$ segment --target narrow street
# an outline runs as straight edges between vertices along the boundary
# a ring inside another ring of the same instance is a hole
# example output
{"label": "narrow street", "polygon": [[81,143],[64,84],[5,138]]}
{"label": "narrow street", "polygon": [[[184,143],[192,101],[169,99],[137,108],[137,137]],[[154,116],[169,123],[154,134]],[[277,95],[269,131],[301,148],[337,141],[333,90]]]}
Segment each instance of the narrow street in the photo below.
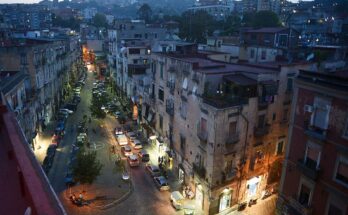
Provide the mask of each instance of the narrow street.
{"label": "narrow street", "polygon": [[[88,66],[88,70],[86,84],[81,91],[81,101],[78,106],[77,111],[68,118],[66,125],[66,133],[57,150],[52,167],[48,175],[50,181],[53,187],[69,214],[88,214],[93,215],[97,214],[106,215],[117,214],[132,215],[139,214],[154,215],[167,214],[165,215],[183,214],[182,211],[176,213],[170,202],[170,191],[161,192],[156,188],[152,178],[145,170],[145,164],[143,163],[138,167],[131,168],[126,164],[131,176],[134,189],[133,193],[124,201],[107,209],[103,210],[97,207],[88,206],[80,207],[73,205],[67,197],[71,190],[67,189],[64,180],[66,173],[72,146],[75,142],[77,133],[76,126],[82,120],[84,115],[90,116],[89,106],[90,106],[93,83],[95,80],[91,71],[95,70],[94,66]],[[115,168],[114,162],[116,156],[109,151],[113,144],[116,146],[116,152],[121,155],[120,146],[116,143],[116,139],[114,133],[114,128],[120,125],[114,116],[107,115],[104,120],[98,120],[94,119],[89,125],[88,138],[91,144],[91,150],[97,151],[98,160],[100,160],[103,165],[102,173],[92,185],[87,188],[89,192],[99,196],[108,196],[109,202],[116,199],[124,194],[126,187],[120,178],[120,174]],[[152,162],[157,165],[157,160],[152,156]],[[91,132],[92,128],[99,129],[96,133]],[[151,148],[147,144],[144,148]]]}

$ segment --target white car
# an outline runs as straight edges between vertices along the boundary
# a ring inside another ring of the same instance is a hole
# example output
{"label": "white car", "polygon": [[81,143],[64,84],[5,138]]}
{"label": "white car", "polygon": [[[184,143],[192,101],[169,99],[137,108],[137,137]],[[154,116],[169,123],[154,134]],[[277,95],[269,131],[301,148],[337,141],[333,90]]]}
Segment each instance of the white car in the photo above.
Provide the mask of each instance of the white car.
{"label": "white car", "polygon": [[119,135],[117,135],[117,141],[120,146],[127,145],[128,144],[128,140],[126,136],[123,134]]}
{"label": "white car", "polygon": [[127,157],[128,156],[132,155],[133,154],[132,151],[131,147],[128,145],[124,145],[126,146],[122,146],[121,151],[123,155]]}
{"label": "white car", "polygon": [[64,108],[63,108],[58,111],[62,112],[65,112],[69,114],[73,114],[74,112],[74,111]]}
{"label": "white car", "polygon": [[131,141],[131,145],[135,148],[133,149],[138,149],[136,150],[141,149],[143,148],[143,147],[141,143],[138,139],[133,139],[135,140]]}
{"label": "white car", "polygon": [[140,163],[137,155],[136,154],[132,154],[128,156],[127,159],[130,166],[133,167],[139,166]]}

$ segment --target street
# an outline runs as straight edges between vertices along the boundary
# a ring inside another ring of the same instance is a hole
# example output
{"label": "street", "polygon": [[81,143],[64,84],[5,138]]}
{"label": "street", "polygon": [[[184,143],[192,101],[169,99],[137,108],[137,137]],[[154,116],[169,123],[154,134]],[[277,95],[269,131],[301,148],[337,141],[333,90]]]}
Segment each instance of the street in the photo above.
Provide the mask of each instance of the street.
{"label": "street", "polygon": [[[74,114],[68,118],[66,126],[66,133],[57,150],[52,167],[48,175],[50,181],[53,187],[69,214],[123,214],[127,215],[142,214],[150,215],[163,214],[181,214],[181,212],[176,212],[170,202],[170,191],[160,192],[155,186],[153,180],[145,170],[145,164],[143,163],[138,167],[131,168],[127,166],[130,173],[134,190],[128,198],[119,204],[112,203],[127,192],[128,186],[121,179],[120,172],[117,171],[114,164],[115,159],[115,155],[110,152],[110,147],[115,144],[117,154],[121,151],[116,141],[113,131],[119,124],[115,117],[108,115],[105,119],[101,120],[94,119],[88,126],[88,138],[91,144],[90,150],[97,150],[97,158],[104,165],[101,174],[93,184],[86,186],[87,193],[93,194],[93,198],[104,197],[104,201],[95,202],[90,205],[82,207],[78,207],[72,204],[68,198],[69,194],[79,188],[73,187],[69,190],[64,182],[66,172],[72,145],[76,139],[76,126],[78,122],[82,121],[84,115],[90,116],[89,106],[90,106],[93,83],[95,80],[91,71],[95,70],[94,66],[88,66],[88,70],[86,84],[81,91],[81,101],[77,109]],[[105,205],[112,205],[106,209],[103,209]],[[91,132],[94,128],[96,132]],[[144,146],[145,148],[151,146]]]}

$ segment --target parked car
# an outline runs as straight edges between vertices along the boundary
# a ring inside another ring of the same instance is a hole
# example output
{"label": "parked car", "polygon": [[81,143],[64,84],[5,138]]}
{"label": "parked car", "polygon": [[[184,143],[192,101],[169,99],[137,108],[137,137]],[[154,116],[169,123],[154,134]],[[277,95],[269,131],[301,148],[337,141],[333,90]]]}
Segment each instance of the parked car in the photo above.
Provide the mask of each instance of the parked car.
{"label": "parked car", "polygon": [[74,112],[74,111],[64,108],[63,108],[59,110],[59,112],[63,112],[64,114],[64,112],[69,114],[73,114]]}
{"label": "parked car", "polygon": [[132,145],[134,149],[138,150],[143,148],[142,144],[138,139],[134,139],[131,143],[131,145]]}
{"label": "parked car", "polygon": [[[117,120],[121,115],[122,114],[118,111],[114,112],[114,115]],[[110,109],[111,109],[111,108],[110,107]]]}
{"label": "parked car", "polygon": [[126,145],[122,147],[121,150],[121,151],[124,156],[128,156],[132,155],[132,150],[130,146],[128,145]]}
{"label": "parked car", "polygon": [[50,158],[51,159],[53,159],[54,156],[56,151],[57,146],[53,144],[50,144],[48,148],[47,149],[46,156]]}
{"label": "parked car", "polygon": [[58,116],[58,118],[63,118],[67,119],[69,115],[69,113],[65,112],[59,111]]}
{"label": "parked car", "polygon": [[147,151],[143,149],[144,150],[142,150],[139,152],[138,153],[139,158],[144,162],[148,162],[150,159],[150,157]]}
{"label": "parked car", "polygon": [[117,141],[120,146],[127,145],[128,144],[128,140],[126,136],[123,134],[119,135],[117,135]]}
{"label": "parked car", "polygon": [[127,159],[128,162],[131,167],[134,167],[139,166],[139,160],[137,155],[136,154],[132,154],[128,156]]}
{"label": "parked car", "polygon": [[71,103],[69,103],[65,105],[64,108],[67,109],[71,110],[76,111],[77,107],[77,104]]}
{"label": "parked car", "polygon": [[123,134],[122,128],[120,127],[116,127],[114,130],[115,135],[119,135]]}
{"label": "parked car", "polygon": [[136,138],[136,133],[134,132],[127,132],[126,135],[129,139],[130,142],[134,141]]}
{"label": "parked car", "polygon": [[165,191],[170,189],[169,184],[168,185],[166,178],[164,176],[160,176],[158,177],[154,177],[154,181],[157,188],[161,191]]}
{"label": "parked car", "polygon": [[147,170],[152,177],[156,177],[161,175],[160,169],[156,166],[155,165],[147,164],[146,167],[146,172]]}

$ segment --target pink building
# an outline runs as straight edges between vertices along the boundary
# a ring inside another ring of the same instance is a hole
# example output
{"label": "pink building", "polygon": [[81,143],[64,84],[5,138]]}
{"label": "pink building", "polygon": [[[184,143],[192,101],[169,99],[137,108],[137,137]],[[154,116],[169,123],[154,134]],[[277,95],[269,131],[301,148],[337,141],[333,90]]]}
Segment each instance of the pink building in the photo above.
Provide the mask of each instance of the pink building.
{"label": "pink building", "polygon": [[286,158],[283,169],[280,192],[280,196],[277,207],[282,214],[289,214],[293,215],[302,214],[306,215],[310,214],[317,215],[348,215],[348,71],[329,73],[324,73],[301,71],[296,82],[297,86],[294,95]]}

